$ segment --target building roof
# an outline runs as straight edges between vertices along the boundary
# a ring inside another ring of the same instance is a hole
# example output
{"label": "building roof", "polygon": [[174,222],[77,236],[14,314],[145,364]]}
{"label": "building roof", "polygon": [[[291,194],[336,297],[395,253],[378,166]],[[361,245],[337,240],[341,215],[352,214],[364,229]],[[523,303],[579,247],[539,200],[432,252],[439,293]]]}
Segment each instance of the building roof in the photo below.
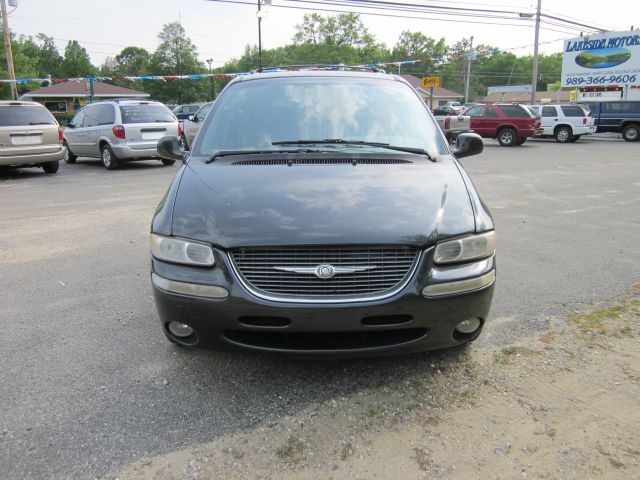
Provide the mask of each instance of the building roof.
{"label": "building roof", "polygon": [[[423,95],[430,96],[430,88],[422,88],[422,80],[414,75],[405,74],[398,75],[407,81],[417,90]],[[441,87],[434,87],[433,92],[433,98],[463,98],[464,95],[448,89]]]}
{"label": "building roof", "polygon": [[[60,97],[82,97],[87,96],[87,82],[75,80],[76,81],[68,81],[41,88],[26,93],[21,97],[25,98]],[[94,97],[150,97],[148,93],[97,81],[93,82]]]}
{"label": "building roof", "polygon": [[[524,92],[511,92],[507,93],[493,93],[477,100],[480,103],[485,103],[506,102],[523,103],[527,104],[531,102],[531,97],[530,93]],[[551,103],[570,102],[570,91],[558,90],[560,91],[538,91],[535,95],[535,103]]]}

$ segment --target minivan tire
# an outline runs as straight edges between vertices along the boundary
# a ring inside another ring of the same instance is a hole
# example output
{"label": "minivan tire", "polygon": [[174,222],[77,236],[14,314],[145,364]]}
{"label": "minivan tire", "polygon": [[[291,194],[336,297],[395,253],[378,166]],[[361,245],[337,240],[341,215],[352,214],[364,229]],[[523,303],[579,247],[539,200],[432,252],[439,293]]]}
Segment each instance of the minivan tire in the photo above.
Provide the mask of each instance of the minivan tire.
{"label": "minivan tire", "polygon": [[118,160],[109,145],[105,143],[101,149],[101,160],[104,167],[108,170],[112,170],[118,167]]}
{"label": "minivan tire", "polygon": [[165,159],[161,159],[162,164],[165,166],[170,166],[175,164],[175,160]]}
{"label": "minivan tire", "polygon": [[73,154],[69,147],[68,142],[67,144],[66,139],[63,143],[63,145],[66,149],[66,153],[64,157],[64,162],[68,164],[72,164],[76,163],[77,157],[75,154]]}
{"label": "minivan tire", "polygon": [[570,128],[565,126],[561,126],[555,130],[554,135],[556,142],[561,143],[570,143],[573,138],[573,134]]}
{"label": "minivan tire", "polygon": [[516,144],[517,138],[516,131],[512,128],[503,128],[498,134],[497,139],[501,146],[510,147]]}
{"label": "minivan tire", "polygon": [[625,127],[622,132],[622,136],[625,141],[632,142],[640,140],[640,126],[633,124]]}
{"label": "minivan tire", "polygon": [[55,162],[50,162],[42,164],[42,167],[45,173],[49,174],[53,174],[57,172],[59,168],[59,161],[53,161]]}

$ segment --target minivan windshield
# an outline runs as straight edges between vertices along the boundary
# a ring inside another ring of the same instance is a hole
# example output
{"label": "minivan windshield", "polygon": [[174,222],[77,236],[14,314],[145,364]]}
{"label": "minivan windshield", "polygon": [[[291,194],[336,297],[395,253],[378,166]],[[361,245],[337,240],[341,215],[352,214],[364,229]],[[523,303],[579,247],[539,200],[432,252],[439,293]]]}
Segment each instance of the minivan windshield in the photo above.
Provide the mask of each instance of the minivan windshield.
{"label": "minivan windshield", "polygon": [[[268,78],[235,83],[220,97],[201,129],[192,156],[210,156],[221,150],[271,151],[283,149],[277,142],[292,142],[300,139],[311,145],[313,140],[344,139],[355,142],[372,142],[425,150],[433,154],[446,153],[447,149],[436,124],[429,115],[425,106],[410,86],[395,80],[339,76],[333,77],[304,77]],[[378,147],[346,142],[327,142],[307,147],[321,149],[361,149],[374,150]]]}

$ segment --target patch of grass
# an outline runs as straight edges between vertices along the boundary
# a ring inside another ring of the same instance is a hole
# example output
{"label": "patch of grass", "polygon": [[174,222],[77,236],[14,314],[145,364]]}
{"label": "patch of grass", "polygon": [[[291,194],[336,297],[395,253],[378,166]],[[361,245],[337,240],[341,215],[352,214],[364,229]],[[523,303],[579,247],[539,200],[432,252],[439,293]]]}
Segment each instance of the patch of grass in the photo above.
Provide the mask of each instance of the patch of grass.
{"label": "patch of grass", "polygon": [[501,351],[494,354],[494,359],[495,363],[500,364],[510,364],[516,356],[529,356],[539,354],[539,351],[525,347],[519,346],[510,346],[502,349]]}
{"label": "patch of grass", "polygon": [[369,408],[365,413],[366,417],[373,419],[381,416],[381,411],[377,408]]}
{"label": "patch of grass", "polygon": [[[640,298],[636,298],[619,303],[616,305],[595,310],[588,312],[572,313],[567,316],[568,321],[579,329],[582,334],[593,334],[604,335],[610,332],[608,326],[615,320],[619,319],[628,314],[636,315],[640,314]],[[618,330],[624,335],[633,334],[631,328],[627,325]],[[617,329],[614,327],[611,331],[613,335],[617,335]],[[628,326],[628,332],[626,333],[621,330],[627,330]]]}
{"label": "patch of grass", "polygon": [[629,325],[625,325],[620,329],[620,333],[624,336],[631,338],[635,336],[634,335],[632,327]]}
{"label": "patch of grass", "polygon": [[280,458],[284,460],[299,460],[302,456],[304,452],[304,444],[300,440],[293,436],[290,436],[285,444],[276,450],[276,455]]}

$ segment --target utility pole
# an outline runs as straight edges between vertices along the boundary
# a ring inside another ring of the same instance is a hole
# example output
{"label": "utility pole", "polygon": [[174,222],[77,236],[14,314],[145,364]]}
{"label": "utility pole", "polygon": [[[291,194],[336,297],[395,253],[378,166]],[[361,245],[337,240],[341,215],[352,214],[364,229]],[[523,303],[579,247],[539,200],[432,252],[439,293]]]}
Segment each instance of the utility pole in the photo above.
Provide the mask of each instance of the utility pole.
{"label": "utility pole", "polygon": [[[212,85],[213,79],[210,75],[209,80],[209,92],[208,101],[212,101]],[[212,70],[212,65],[213,59],[209,58],[210,59],[206,59],[209,69],[209,73],[211,76]]]}
{"label": "utility pole", "polygon": [[257,0],[258,11],[257,12],[258,23],[259,57],[259,71],[263,70],[262,69],[262,52],[261,29],[261,23],[263,14],[261,10],[261,0]]}
{"label": "utility pole", "polygon": [[11,36],[8,22],[7,9],[5,0],[0,0],[0,4],[1,8],[3,25],[3,32],[5,52],[7,61],[7,66],[9,78],[11,80],[10,84],[12,99],[17,100],[17,90],[15,80],[16,79],[15,75],[11,44]]}
{"label": "utility pole", "polygon": [[469,103],[469,90],[470,82],[471,64],[473,53],[473,36],[471,36],[469,50],[467,56],[467,70],[465,86],[465,103]]}
{"label": "utility pole", "polygon": [[537,3],[536,15],[534,43],[534,53],[532,75],[532,84],[531,93],[530,104],[535,104],[536,98],[537,84],[539,57],[538,51],[541,9],[541,1],[543,0],[538,0]]}

